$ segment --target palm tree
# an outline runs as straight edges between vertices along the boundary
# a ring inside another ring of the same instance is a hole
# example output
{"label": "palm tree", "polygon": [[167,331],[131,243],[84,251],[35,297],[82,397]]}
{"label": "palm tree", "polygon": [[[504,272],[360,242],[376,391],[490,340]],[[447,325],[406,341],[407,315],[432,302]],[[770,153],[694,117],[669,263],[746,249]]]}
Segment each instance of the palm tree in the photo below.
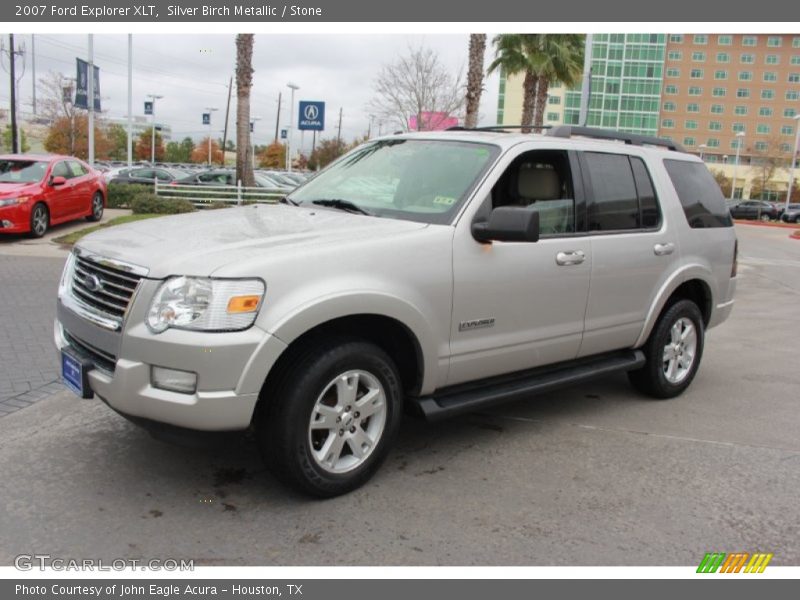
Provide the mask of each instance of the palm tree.
{"label": "palm tree", "polygon": [[477,126],[479,112],[480,100],[483,89],[483,73],[484,57],[486,45],[486,34],[470,34],[469,45],[469,62],[466,91],[466,111],[464,125],[468,128],[473,128]]}
{"label": "palm tree", "polygon": [[237,120],[236,124],[237,136],[236,173],[237,181],[241,181],[244,186],[253,187],[255,183],[252,165],[250,138],[250,97],[253,76],[252,59],[254,40],[254,34],[238,34],[236,38],[237,61],[236,68],[237,90]]}
{"label": "palm tree", "polygon": [[575,34],[539,35],[537,51],[530,57],[533,68],[537,75],[536,96],[536,106],[534,116],[534,125],[541,127],[543,123],[549,88],[552,83],[559,82],[568,88],[573,86],[580,80],[583,68],[584,52],[584,36]]}
{"label": "palm tree", "polygon": [[538,43],[539,34],[499,34],[492,39],[495,47],[495,58],[490,65],[487,72],[491,73],[499,69],[506,77],[518,74],[524,73],[523,88],[523,99],[521,123],[524,132],[529,132],[533,121],[536,96],[537,73],[534,69],[535,64],[530,60]]}

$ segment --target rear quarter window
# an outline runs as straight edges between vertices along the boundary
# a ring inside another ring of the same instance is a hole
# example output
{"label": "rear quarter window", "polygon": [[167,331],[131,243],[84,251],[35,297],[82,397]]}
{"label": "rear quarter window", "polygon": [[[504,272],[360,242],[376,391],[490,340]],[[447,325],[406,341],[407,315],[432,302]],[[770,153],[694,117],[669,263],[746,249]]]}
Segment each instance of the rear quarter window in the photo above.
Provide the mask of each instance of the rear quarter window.
{"label": "rear quarter window", "polygon": [[670,178],[678,196],[690,228],[731,227],[733,223],[723,195],[717,183],[704,164],[700,163],[677,160],[665,159],[664,164]]}

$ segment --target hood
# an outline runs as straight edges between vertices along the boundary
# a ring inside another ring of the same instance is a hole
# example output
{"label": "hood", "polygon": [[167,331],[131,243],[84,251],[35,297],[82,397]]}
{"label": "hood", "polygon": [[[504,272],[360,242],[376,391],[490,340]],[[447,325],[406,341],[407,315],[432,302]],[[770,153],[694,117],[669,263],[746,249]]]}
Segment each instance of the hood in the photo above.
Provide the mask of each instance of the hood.
{"label": "hood", "polygon": [[266,257],[285,252],[298,253],[308,249],[374,239],[384,240],[392,236],[425,228],[426,224],[408,221],[358,215],[319,207],[310,208],[281,205],[252,205],[244,207],[200,211],[187,214],[155,218],[104,229],[87,236],[78,243],[80,248],[96,254],[149,268],[148,278],[162,278],[173,274],[207,276],[228,264],[253,259],[257,254]]}
{"label": "hood", "polygon": [[10,197],[18,194],[31,192],[39,189],[39,183],[17,182],[0,182],[0,198]]}

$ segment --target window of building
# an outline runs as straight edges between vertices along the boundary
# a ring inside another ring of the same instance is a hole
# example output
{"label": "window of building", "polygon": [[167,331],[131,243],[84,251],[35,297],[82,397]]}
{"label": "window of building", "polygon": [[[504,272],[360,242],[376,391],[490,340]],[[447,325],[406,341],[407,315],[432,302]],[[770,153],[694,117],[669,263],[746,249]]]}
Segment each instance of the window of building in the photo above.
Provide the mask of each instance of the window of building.
{"label": "window of building", "polygon": [[669,129],[675,128],[674,127],[674,120],[672,119],[663,119],[661,124],[662,128]]}
{"label": "window of building", "polygon": [[738,73],[738,77],[739,81],[751,81],[753,76],[752,72],[750,71],[741,71]]}
{"label": "window of building", "polygon": [[697,62],[704,62],[706,59],[706,53],[701,51],[697,51],[692,53],[692,61]]}
{"label": "window of building", "polygon": [[740,59],[740,63],[745,64],[753,64],[755,61],[755,56],[752,54],[748,54],[744,53],[746,54],[741,54]]}
{"label": "window of building", "polygon": [[560,105],[561,103],[561,97],[559,96],[552,96],[548,98],[548,104],[553,105]]}
{"label": "window of building", "polygon": [[774,54],[769,54],[771,55],[767,55],[765,60],[765,64],[770,65],[775,65],[779,64],[779,56]]}
{"label": "window of building", "polygon": [[697,121],[693,120],[686,120],[684,124],[685,129],[690,130],[695,130],[699,127]]}
{"label": "window of building", "polygon": [[704,73],[703,69],[692,69],[690,73],[690,78],[695,79],[702,79],[704,75]]}
{"label": "window of building", "polygon": [[734,110],[734,114],[738,116],[743,116],[748,114],[748,107],[743,105],[737,105]]}
{"label": "window of building", "polygon": [[555,112],[548,112],[547,115],[547,120],[551,122],[555,122],[559,120],[560,116],[559,113]]}
{"label": "window of building", "polygon": [[721,131],[722,129],[722,123],[718,121],[713,121],[709,122],[709,130],[714,131]]}
{"label": "window of building", "polygon": [[722,35],[718,36],[718,45],[723,46],[728,46],[732,44],[732,36],[730,35]]}
{"label": "window of building", "polygon": [[770,100],[774,99],[775,92],[771,89],[762,89],[761,92],[761,99],[768,100]]}
{"label": "window of building", "polygon": [[667,77],[672,78],[676,78],[680,77],[680,68],[676,68],[672,67],[674,68],[667,68],[666,73]]}
{"label": "window of building", "polygon": [[683,43],[684,39],[684,36],[680,34],[672,34],[668,36],[671,43],[679,43],[677,44]]}
{"label": "window of building", "polygon": [[699,104],[695,103],[689,103],[687,106],[687,112],[694,113],[699,113],[700,111]]}
{"label": "window of building", "polygon": [[792,55],[790,62],[791,65],[800,65],[800,55]]}
{"label": "window of building", "polygon": [[749,98],[750,96],[750,90],[747,88],[738,88],[736,94],[737,98]]}
{"label": "window of building", "polygon": [[778,48],[776,47],[781,47],[782,43],[782,38],[779,36],[769,36],[767,39],[767,47]]}
{"label": "window of building", "polygon": [[743,123],[737,122],[738,123],[733,123],[732,127],[733,133],[737,133],[745,131],[745,126]]}
{"label": "window of building", "polygon": [[668,112],[674,112],[676,109],[676,103],[671,101],[668,101],[663,103],[663,111]]}
{"label": "window of building", "polygon": [[794,134],[794,130],[793,126],[789,125],[783,125],[781,128],[781,135],[786,135],[790,136]]}
{"label": "window of building", "polygon": [[794,90],[790,90],[786,92],[785,96],[786,100],[791,101],[797,101],[800,94],[798,91]]}
{"label": "window of building", "polygon": [[712,104],[711,107],[711,113],[714,114],[724,114],[724,106],[720,104]]}
{"label": "window of building", "polygon": [[730,55],[726,52],[719,52],[716,56],[716,62],[721,63],[726,63],[730,62]]}
{"label": "window of building", "polygon": [[768,147],[768,143],[763,141],[757,141],[755,144],[755,149],[760,152],[764,152],[766,151]]}
{"label": "window of building", "polygon": [[759,110],[759,116],[762,117],[771,117],[773,114],[773,109],[769,107],[760,107]]}
{"label": "window of building", "polygon": [[792,43],[792,47],[795,48],[800,48],[800,37],[796,37],[793,37]]}
{"label": "window of building", "polygon": [[788,82],[791,83],[799,83],[800,81],[800,73],[790,73],[788,76]]}
{"label": "window of building", "polygon": [[682,52],[677,50],[673,50],[668,52],[668,60],[678,61],[682,60]]}
{"label": "window of building", "polygon": [[755,36],[744,36],[742,40],[742,45],[746,47],[753,47],[757,45],[757,37]]}
{"label": "window of building", "polygon": [[696,139],[693,137],[688,136],[683,138],[683,145],[686,146],[695,146],[696,144]]}
{"label": "window of building", "polygon": [[724,97],[726,94],[726,89],[721,87],[714,87],[712,91],[712,96],[717,97]]}
{"label": "window of building", "polygon": [[763,81],[766,82],[776,82],[777,80],[777,73],[775,72],[764,72],[763,75]]}
{"label": "window of building", "polygon": [[786,108],[785,110],[784,108],[783,116],[786,118],[793,118],[797,115],[796,109],[792,108]]}
{"label": "window of building", "polygon": [[693,43],[699,45],[706,45],[708,42],[708,36],[706,35],[694,35],[693,39]]}
{"label": "window of building", "polygon": [[725,70],[717,70],[714,75],[714,79],[717,80],[727,80],[728,76],[728,72]]}
{"label": "window of building", "polygon": [[719,147],[720,143],[719,139],[715,138],[709,138],[706,145],[710,148],[715,148]]}
{"label": "window of building", "polygon": [[770,125],[761,123],[757,125],[756,133],[761,134],[769,134],[771,130]]}
{"label": "window of building", "polygon": [[697,96],[702,95],[702,87],[696,86],[690,86],[688,90],[688,95],[691,96]]}
{"label": "window of building", "polygon": [[675,85],[669,84],[671,85],[666,85],[664,89],[665,94],[670,95],[676,95],[678,92],[678,87]]}

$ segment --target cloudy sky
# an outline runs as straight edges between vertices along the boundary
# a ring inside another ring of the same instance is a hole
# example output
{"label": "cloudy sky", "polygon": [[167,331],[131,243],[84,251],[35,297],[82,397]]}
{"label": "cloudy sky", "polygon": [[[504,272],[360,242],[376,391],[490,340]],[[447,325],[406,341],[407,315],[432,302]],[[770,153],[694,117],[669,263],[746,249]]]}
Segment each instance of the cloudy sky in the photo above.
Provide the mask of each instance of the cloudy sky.
{"label": "cloudy sky", "polygon": [[[299,34],[286,35],[256,34],[254,52],[254,81],[251,114],[263,118],[256,124],[255,143],[268,143],[274,136],[279,92],[283,92],[282,128],[288,125],[289,91],[285,84],[290,81],[301,86],[294,99],[326,101],[326,130],[322,137],[334,136],[339,108],[343,108],[342,137],[348,140],[367,132],[369,120],[368,103],[374,95],[372,83],[381,65],[392,61],[412,47],[424,46],[432,48],[453,72],[466,71],[468,34],[428,35],[321,35]],[[159,94],[165,97],[157,103],[157,120],[171,126],[174,140],[189,136],[198,139],[207,134],[200,120],[205,107],[214,106],[220,109],[213,117],[213,134],[221,138],[229,78],[235,70],[235,35],[154,35],[134,34],[133,115],[142,115],[146,94]],[[101,68],[100,85],[104,112],[109,116],[124,117],[127,111],[127,35],[94,35],[95,64]],[[37,79],[51,70],[75,77],[75,56],[86,58],[88,43],[87,35],[35,34]],[[25,73],[18,88],[23,112],[29,113],[32,94],[31,35],[16,34],[17,43],[23,42],[26,49]],[[497,80],[494,75],[487,80],[481,107],[482,123],[494,123],[497,99]],[[0,78],[0,102],[7,107],[9,96],[8,75]],[[229,131],[235,127],[235,80]],[[310,132],[304,142],[310,147]],[[486,64],[491,60],[487,50]]]}

